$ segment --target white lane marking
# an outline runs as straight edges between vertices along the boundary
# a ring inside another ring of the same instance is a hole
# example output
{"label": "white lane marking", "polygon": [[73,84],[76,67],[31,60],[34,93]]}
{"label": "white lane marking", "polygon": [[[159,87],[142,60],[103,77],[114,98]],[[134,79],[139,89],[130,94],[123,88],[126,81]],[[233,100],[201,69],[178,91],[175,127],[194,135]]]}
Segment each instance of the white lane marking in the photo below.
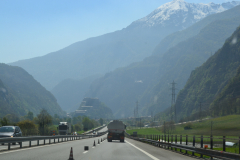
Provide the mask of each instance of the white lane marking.
{"label": "white lane marking", "polygon": [[132,146],[139,150],[154,160],[161,160],[157,158],[145,151],[141,149],[136,146],[125,140],[125,142],[126,142]]}
{"label": "white lane marking", "polygon": [[84,154],[88,152],[89,151],[85,151],[85,152],[82,153]]}
{"label": "white lane marking", "polygon": [[96,147],[91,147],[94,148]]}
{"label": "white lane marking", "polygon": [[[22,151],[27,150],[40,148],[44,147],[48,147],[54,145],[59,145],[67,143],[69,143],[77,141],[78,140],[73,140],[75,141],[65,141],[61,142],[61,140],[59,143],[51,144],[47,144],[46,142],[46,145],[40,144],[44,146],[37,146],[39,147],[35,146],[29,148],[23,149],[21,149],[10,151],[0,152],[0,156],[1,154],[5,154],[9,153]],[[25,147],[27,146],[22,146]],[[83,138],[82,140],[84,140]]]}
{"label": "white lane marking", "polygon": [[10,151],[8,151],[0,153],[0,156],[2,154],[15,152],[27,150],[39,148],[52,146],[53,145],[59,145],[64,143],[59,143],[61,144],[52,144],[44,146],[35,147],[23,149],[16,150]]}

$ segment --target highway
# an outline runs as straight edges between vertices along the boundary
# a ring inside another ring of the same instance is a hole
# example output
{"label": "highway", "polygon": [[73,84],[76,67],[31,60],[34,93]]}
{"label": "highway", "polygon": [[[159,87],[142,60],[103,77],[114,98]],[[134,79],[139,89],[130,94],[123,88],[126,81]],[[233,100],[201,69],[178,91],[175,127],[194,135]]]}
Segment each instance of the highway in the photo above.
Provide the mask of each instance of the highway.
{"label": "highway", "polygon": [[[34,147],[30,147],[19,149],[20,148],[13,149],[9,151],[0,151],[0,159],[3,160],[62,160],[60,159],[67,160],[69,157],[71,146],[73,149],[73,156],[75,160],[126,160],[177,160],[192,160],[196,158],[194,158],[177,153],[140,142],[126,138],[124,143],[120,143],[119,141],[107,142],[107,139],[98,145],[97,143],[101,138],[106,137],[106,135],[99,137],[86,139],[71,141],[47,145],[42,145]],[[84,146],[89,146],[89,150],[84,152]],[[94,139],[96,143],[96,147],[93,147]],[[102,129],[106,131],[106,128]],[[15,145],[18,147],[20,145]]]}

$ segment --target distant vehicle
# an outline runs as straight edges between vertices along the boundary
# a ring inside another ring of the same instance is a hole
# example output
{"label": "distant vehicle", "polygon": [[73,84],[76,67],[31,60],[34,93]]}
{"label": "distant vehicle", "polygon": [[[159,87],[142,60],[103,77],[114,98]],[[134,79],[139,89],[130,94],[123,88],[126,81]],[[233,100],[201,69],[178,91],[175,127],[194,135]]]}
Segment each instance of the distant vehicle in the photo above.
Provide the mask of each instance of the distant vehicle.
{"label": "distant vehicle", "polygon": [[77,135],[77,132],[73,132],[73,135]]}
{"label": "distant vehicle", "polygon": [[57,127],[59,135],[71,135],[72,131],[71,133],[71,123],[65,122],[60,122],[58,127]]}
{"label": "distant vehicle", "polygon": [[[0,127],[0,138],[4,138],[15,137],[21,137],[22,135],[22,133],[20,127],[16,126],[4,126]],[[11,143],[14,145],[17,143]],[[4,143],[1,144],[4,145]]]}
{"label": "distant vehicle", "polygon": [[110,122],[107,127],[108,129],[108,133],[107,138],[108,142],[112,142],[112,140],[120,140],[120,142],[124,142],[124,138],[125,138],[124,132],[126,128],[126,125],[121,121],[118,120],[114,120]]}

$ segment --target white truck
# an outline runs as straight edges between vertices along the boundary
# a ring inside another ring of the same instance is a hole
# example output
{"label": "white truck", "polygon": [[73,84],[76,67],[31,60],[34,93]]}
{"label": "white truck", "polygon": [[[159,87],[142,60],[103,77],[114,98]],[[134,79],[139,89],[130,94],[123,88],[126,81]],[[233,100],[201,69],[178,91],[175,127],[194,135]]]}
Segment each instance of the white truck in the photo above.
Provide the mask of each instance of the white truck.
{"label": "white truck", "polygon": [[58,128],[57,127],[58,131],[58,134],[61,135],[70,135],[71,133],[71,123],[65,122],[60,122]]}
{"label": "white truck", "polygon": [[112,140],[120,140],[120,142],[124,142],[124,136],[125,138],[124,132],[126,128],[126,126],[122,121],[116,120],[114,120],[110,122],[107,127],[108,129],[108,133],[107,138],[108,142],[112,142]]}

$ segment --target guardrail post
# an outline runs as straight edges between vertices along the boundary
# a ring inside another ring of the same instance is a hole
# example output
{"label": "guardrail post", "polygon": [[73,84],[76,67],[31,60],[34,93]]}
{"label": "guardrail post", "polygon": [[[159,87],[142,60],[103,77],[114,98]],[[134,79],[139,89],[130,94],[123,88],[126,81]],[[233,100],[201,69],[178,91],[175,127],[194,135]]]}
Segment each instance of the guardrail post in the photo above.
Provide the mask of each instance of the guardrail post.
{"label": "guardrail post", "polygon": [[[203,148],[203,135],[201,135],[201,148]],[[203,156],[204,155],[200,154],[201,158],[203,158]]]}
{"label": "guardrail post", "polygon": [[[167,143],[167,139],[165,134],[164,137],[164,143]],[[164,148],[166,148],[166,145],[164,145]]]}
{"label": "guardrail post", "polygon": [[225,148],[225,136],[223,136],[223,151],[227,150]]}
{"label": "guardrail post", "polygon": [[[186,145],[188,145],[188,135],[186,135]],[[187,151],[186,149],[186,153],[187,155]]]}
{"label": "guardrail post", "polygon": [[22,147],[22,142],[19,143],[20,147],[21,149]]}
{"label": "guardrail post", "polygon": [[[175,144],[177,144],[177,135],[175,135]],[[177,151],[177,148],[175,148],[175,151]]]}
{"label": "guardrail post", "polygon": [[54,139],[54,144],[55,142],[55,137]]}
{"label": "guardrail post", "polygon": [[[169,144],[169,133],[168,135],[168,144]],[[169,145],[168,145],[168,149],[169,149]]]}
{"label": "guardrail post", "polygon": [[[214,136],[210,135],[210,149],[213,149],[213,137]],[[214,158],[212,157],[211,157],[211,160]]]}
{"label": "guardrail post", "polygon": [[[173,135],[171,135],[171,143],[173,143]],[[173,147],[171,147],[171,150],[173,150]]]}
{"label": "guardrail post", "polygon": [[37,146],[39,146],[39,140],[37,140]]}
{"label": "guardrail post", "polygon": [[[182,144],[182,135],[180,135],[180,144]],[[180,151],[181,152],[182,152],[181,148]]]}
{"label": "guardrail post", "polygon": [[59,142],[59,137],[58,139],[58,144]]}
{"label": "guardrail post", "polygon": [[45,138],[44,140],[44,146],[45,144]]}
{"label": "guardrail post", "polygon": [[10,148],[11,144],[12,143],[8,143],[8,150],[10,150],[11,146]]}
{"label": "guardrail post", "polygon": [[[195,136],[193,136],[193,147],[195,147]],[[192,152],[193,157],[194,156],[194,152]]]}
{"label": "guardrail post", "polygon": [[210,139],[210,148],[213,149],[213,136],[211,134]]}
{"label": "guardrail post", "polygon": [[162,134],[162,136],[162,143],[163,141],[164,139]]}
{"label": "guardrail post", "polygon": [[31,147],[31,141],[29,141],[29,147]]}
{"label": "guardrail post", "polygon": [[49,144],[51,144],[51,139],[49,139]]}

